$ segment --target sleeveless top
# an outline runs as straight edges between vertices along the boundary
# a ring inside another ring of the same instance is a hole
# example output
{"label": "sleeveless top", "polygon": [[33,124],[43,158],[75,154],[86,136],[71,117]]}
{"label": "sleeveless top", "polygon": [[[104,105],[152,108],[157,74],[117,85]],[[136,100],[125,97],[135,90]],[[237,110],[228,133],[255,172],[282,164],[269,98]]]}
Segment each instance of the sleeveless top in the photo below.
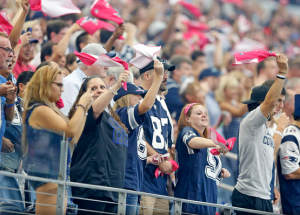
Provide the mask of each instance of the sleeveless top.
{"label": "sleeveless top", "polygon": [[[28,151],[27,155],[24,160],[23,166],[26,171],[31,175],[49,178],[53,179],[57,179],[59,174],[61,141],[63,140],[61,135],[57,134],[52,131],[48,131],[44,129],[35,129],[29,125],[29,119],[32,113],[35,108],[45,104],[38,103],[34,103],[33,108],[27,111],[26,118],[25,126],[26,131],[28,147]],[[69,176],[71,159],[71,151],[68,145],[67,170],[67,177]]]}

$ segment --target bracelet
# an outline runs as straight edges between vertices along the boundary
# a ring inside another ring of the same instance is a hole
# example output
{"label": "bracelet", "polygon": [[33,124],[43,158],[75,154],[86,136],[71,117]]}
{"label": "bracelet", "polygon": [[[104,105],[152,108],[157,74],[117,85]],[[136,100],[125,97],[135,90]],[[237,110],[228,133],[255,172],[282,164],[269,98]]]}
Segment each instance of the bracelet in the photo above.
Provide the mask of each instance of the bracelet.
{"label": "bracelet", "polygon": [[282,75],[277,74],[276,77],[283,80],[287,78],[286,77]]}
{"label": "bracelet", "polygon": [[273,132],[281,136],[282,138],[283,136],[284,135],[280,132],[276,130],[277,131]]}
{"label": "bracelet", "polygon": [[280,72],[277,73],[286,75],[286,73],[278,71]]}
{"label": "bracelet", "polygon": [[8,107],[11,107],[15,105],[15,101],[14,103],[10,105],[6,103],[7,108]]}
{"label": "bracelet", "polygon": [[118,94],[117,92],[112,92],[114,91],[110,88],[112,87],[110,87],[108,88],[111,93],[115,95],[119,95]]}
{"label": "bracelet", "polygon": [[84,116],[87,116],[89,114],[86,112],[86,108],[81,104],[77,104],[75,108],[77,109],[78,107],[82,107],[84,110]]}

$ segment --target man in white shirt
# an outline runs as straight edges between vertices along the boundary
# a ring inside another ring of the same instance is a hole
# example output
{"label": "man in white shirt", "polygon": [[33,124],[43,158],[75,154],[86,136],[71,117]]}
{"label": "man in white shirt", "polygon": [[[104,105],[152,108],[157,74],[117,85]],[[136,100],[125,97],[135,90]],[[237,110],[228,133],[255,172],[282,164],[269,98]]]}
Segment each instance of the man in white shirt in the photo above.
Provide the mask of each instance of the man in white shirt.
{"label": "man in white shirt", "polygon": [[[288,70],[287,58],[282,55],[277,55],[276,58],[280,70],[271,88],[263,85],[252,89],[251,96],[249,100],[242,102],[248,105],[249,114],[243,118],[240,124],[239,135],[239,172],[238,181],[233,192],[232,199],[232,206],[237,207],[252,209],[269,212],[273,212],[271,197],[271,185],[274,156],[274,152],[275,144],[273,138],[267,129],[266,123],[274,114],[274,108],[276,105],[281,94],[286,74]],[[284,129],[279,125],[274,135],[279,135],[281,136]],[[248,214],[235,211],[237,215]]]}
{"label": "man in white shirt", "polygon": [[[60,110],[62,111],[64,115],[68,116],[68,114],[76,99],[79,92],[81,86],[85,79],[89,76],[98,75],[102,77],[102,78],[106,78],[107,74],[106,75],[108,67],[104,66],[97,65],[93,65],[89,66],[78,60],[77,62],[78,66],[76,70],[74,70],[71,74],[67,76],[63,79],[64,91],[61,97],[64,103],[64,107]],[[114,54],[110,54],[106,51],[102,45],[94,43],[91,43],[86,46],[82,49],[81,53],[85,53],[93,55],[98,56],[102,54],[106,54],[110,57],[114,57]]]}

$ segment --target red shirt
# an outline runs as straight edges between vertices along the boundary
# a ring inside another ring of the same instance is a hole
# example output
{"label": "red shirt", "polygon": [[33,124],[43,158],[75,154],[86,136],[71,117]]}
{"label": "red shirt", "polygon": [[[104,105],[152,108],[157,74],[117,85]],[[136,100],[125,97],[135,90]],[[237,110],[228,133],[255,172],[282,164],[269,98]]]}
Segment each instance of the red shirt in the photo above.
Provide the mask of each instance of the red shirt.
{"label": "red shirt", "polygon": [[15,76],[16,80],[21,72],[22,73],[24,71],[32,71],[34,72],[36,68],[36,67],[33,66],[29,64],[22,64],[21,61],[17,60],[13,70],[13,75]]}

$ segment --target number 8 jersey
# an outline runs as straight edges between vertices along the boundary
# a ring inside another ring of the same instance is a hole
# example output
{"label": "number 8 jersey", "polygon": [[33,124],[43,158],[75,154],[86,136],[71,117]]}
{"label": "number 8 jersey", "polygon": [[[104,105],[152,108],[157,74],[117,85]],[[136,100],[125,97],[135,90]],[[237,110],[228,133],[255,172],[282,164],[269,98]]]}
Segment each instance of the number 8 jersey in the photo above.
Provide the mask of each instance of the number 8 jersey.
{"label": "number 8 jersey", "polygon": [[[157,96],[154,104],[150,110],[145,113],[145,119],[143,125],[145,136],[146,141],[154,148],[154,150],[161,154],[167,153],[169,148],[171,148],[173,139],[173,128],[171,118],[165,102],[161,97]],[[146,167],[143,189],[144,192],[152,193],[162,195],[168,195],[166,188],[167,182],[167,175],[157,177],[156,179],[154,173],[157,167],[157,166],[150,164]]]}
{"label": "number 8 jersey", "polygon": [[[176,157],[179,167],[176,173],[177,184],[176,185],[174,196],[180,198],[191,200],[201,201],[211,203],[217,203],[217,183],[220,179],[222,166],[219,156],[215,156],[210,153],[211,148],[195,149],[190,148],[188,144],[190,140],[196,137],[202,137],[193,127],[184,127],[178,134],[176,145]],[[208,215],[215,214],[216,210],[215,208],[191,204],[182,204],[182,212],[196,214]]]}

